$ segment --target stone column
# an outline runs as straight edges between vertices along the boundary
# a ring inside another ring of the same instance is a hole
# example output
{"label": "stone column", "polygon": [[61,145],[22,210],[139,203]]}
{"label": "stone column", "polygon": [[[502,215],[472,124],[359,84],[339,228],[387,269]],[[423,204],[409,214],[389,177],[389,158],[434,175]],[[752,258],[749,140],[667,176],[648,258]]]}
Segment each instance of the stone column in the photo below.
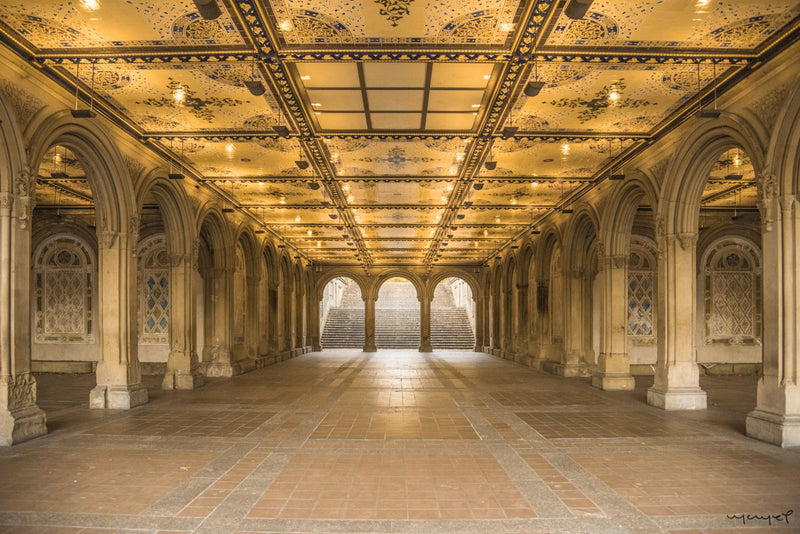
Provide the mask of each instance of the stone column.
{"label": "stone column", "polygon": [[258,346],[259,336],[258,334],[259,302],[258,298],[260,285],[260,276],[257,275],[247,276],[247,294],[245,302],[246,311],[245,324],[245,342],[246,354],[249,359],[255,360],[258,355]]}
{"label": "stone column", "polygon": [[206,336],[209,341],[206,343],[204,361],[206,365],[206,375],[212,377],[229,377],[236,374],[233,364],[232,348],[233,334],[233,328],[232,297],[234,268],[217,268],[208,270],[207,275],[210,279],[208,285],[210,289],[210,306],[206,308],[205,314],[211,314],[211,332],[206,331]]}
{"label": "stone column", "polygon": [[474,305],[473,307],[475,315],[475,351],[480,351],[484,350],[484,325],[485,303],[485,299],[481,297],[473,297]]}
{"label": "stone column", "polygon": [[659,257],[658,272],[658,323],[657,327],[658,347],[658,356],[654,384],[647,392],[647,403],[666,410],[691,410],[706,409],[707,403],[706,394],[699,386],[699,371],[696,359],[695,332],[696,311],[695,302],[697,233],[658,236]]}
{"label": "stone column", "polygon": [[517,315],[514,325],[513,342],[513,349],[516,361],[527,365],[530,359],[528,351],[528,340],[530,333],[528,329],[528,311],[528,298],[529,284],[517,284],[517,301],[516,305]]}
{"label": "stone column", "polygon": [[96,370],[97,385],[90,393],[90,408],[128,409],[148,402],[148,392],[141,382],[141,371],[137,356],[138,343],[136,314],[137,306],[136,296],[138,277],[135,254],[139,222],[137,217],[132,217],[126,232],[99,230],[99,289],[98,322],[100,326],[100,356]]}
{"label": "stone column", "polygon": [[602,287],[600,349],[597,368],[592,377],[592,385],[603,390],[629,390],[634,388],[635,382],[630,373],[630,364],[627,349],[627,304],[628,258],[623,255],[616,256],[610,255],[602,257],[602,270],[600,274]]}
{"label": "stone column", "polygon": [[376,352],[377,350],[375,336],[375,308],[376,298],[372,297],[361,296],[364,301],[365,316],[365,338],[363,352]]}
{"label": "stone column", "polygon": [[170,309],[169,322],[170,350],[166,366],[166,371],[162,384],[163,389],[193,389],[203,384],[204,378],[201,372],[196,349],[196,327],[194,273],[195,269],[190,258],[185,256],[176,255],[172,257],[169,284],[169,305]]}
{"label": "stone column", "polygon": [[280,332],[280,327],[279,298],[278,284],[274,283],[270,280],[267,293],[268,298],[267,311],[267,323],[269,331],[268,338],[268,347],[269,355],[274,358],[279,355],[282,344]]}
{"label": "stone column", "polygon": [[12,445],[47,433],[45,413],[38,407],[36,382],[30,371],[30,265],[31,251],[30,218],[32,211],[33,174],[23,171],[18,178],[17,185],[19,196],[15,198],[8,192],[0,193],[0,282],[0,446]]}
{"label": "stone column", "polygon": [[316,297],[312,295],[309,301],[310,310],[308,315],[309,323],[309,333],[311,345],[311,350],[317,352],[321,351],[322,349],[320,341],[320,326],[319,307],[320,301]]}
{"label": "stone column", "polygon": [[566,377],[584,376],[586,372],[584,358],[586,349],[585,345],[586,331],[586,308],[590,301],[586,294],[586,272],[582,270],[573,270],[571,271],[564,271],[563,276],[565,295],[565,305],[562,309],[564,316],[564,349],[561,362],[555,368],[556,374]]}
{"label": "stone column", "polygon": [[419,300],[420,304],[420,343],[419,352],[432,352],[431,337],[431,301],[428,297],[423,297]]}
{"label": "stone column", "polygon": [[748,414],[746,422],[746,435],[784,447],[800,446],[800,329],[798,313],[800,306],[800,208],[797,196],[785,195],[778,200],[775,191],[774,177],[767,177],[759,186],[759,203],[762,219],[763,275],[763,372],[758,384],[756,408]]}

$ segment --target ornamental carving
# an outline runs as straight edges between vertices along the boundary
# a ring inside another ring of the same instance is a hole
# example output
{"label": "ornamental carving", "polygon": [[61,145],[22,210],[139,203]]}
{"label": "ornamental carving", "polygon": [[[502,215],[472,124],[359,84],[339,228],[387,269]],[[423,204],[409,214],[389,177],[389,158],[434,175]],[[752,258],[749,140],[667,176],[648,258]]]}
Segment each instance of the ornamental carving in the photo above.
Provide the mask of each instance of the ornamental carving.
{"label": "ornamental carving", "polygon": [[145,167],[138,161],[130,156],[124,155],[123,159],[126,166],[129,174],[132,180],[136,180],[144,171]]}
{"label": "ornamental carving", "polygon": [[37,391],[35,378],[29,374],[23,375],[1,377],[0,390],[4,385],[7,390],[7,401],[8,411],[13,412],[20,409],[36,405],[36,395]]}
{"label": "ornamental carving", "polygon": [[774,210],[775,200],[777,196],[777,187],[774,174],[767,173],[761,176],[757,183],[757,193],[758,199],[757,203],[761,218],[763,229],[768,232],[772,230],[775,216]]}
{"label": "ornamental carving", "polygon": [[25,127],[39,110],[45,107],[44,103],[36,98],[26,91],[19,88],[7,81],[1,81],[0,85],[14,110],[15,114],[20,126]]}
{"label": "ornamental carving", "polygon": [[756,114],[763,124],[769,129],[775,124],[778,114],[789,93],[789,86],[785,85],[767,93],[760,98],[754,101],[751,107],[752,111]]}
{"label": "ornamental carving", "polygon": [[414,0],[374,0],[377,5],[378,3],[381,7],[379,11],[380,15],[384,16],[390,22],[393,27],[397,26],[399,21],[410,14],[410,4],[414,2]]}

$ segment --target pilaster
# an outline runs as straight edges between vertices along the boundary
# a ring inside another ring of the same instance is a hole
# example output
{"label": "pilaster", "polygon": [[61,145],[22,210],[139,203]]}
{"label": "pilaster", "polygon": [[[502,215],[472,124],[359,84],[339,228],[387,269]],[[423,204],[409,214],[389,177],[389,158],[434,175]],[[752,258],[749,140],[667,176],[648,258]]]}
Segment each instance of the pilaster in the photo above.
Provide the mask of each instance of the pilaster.
{"label": "pilaster", "polygon": [[696,319],[695,294],[696,272],[696,233],[684,233],[659,236],[658,303],[658,356],[654,384],[647,392],[647,403],[666,410],[701,410],[707,407],[706,393],[699,387],[699,370],[697,365],[694,329]]}
{"label": "pilaster", "polygon": [[763,374],[758,384],[756,408],[747,416],[746,431],[749,436],[784,447],[800,446],[800,330],[797,313],[800,308],[800,220],[800,207],[796,196],[786,195],[778,198],[775,192],[774,176],[766,176],[759,182],[759,207],[762,213],[763,283]]}
{"label": "pilaster", "polygon": [[629,390],[635,388],[635,382],[630,373],[630,362],[627,350],[627,282],[628,276],[627,269],[628,257],[623,255],[603,256],[601,276],[602,292],[601,315],[601,351],[599,355],[597,368],[592,377],[592,385],[603,390]]}
{"label": "pilaster", "polygon": [[162,384],[163,389],[193,389],[201,386],[204,382],[204,378],[201,372],[196,349],[196,325],[194,277],[191,259],[187,256],[175,255],[171,258],[170,283],[170,351],[167,362],[165,375]]}

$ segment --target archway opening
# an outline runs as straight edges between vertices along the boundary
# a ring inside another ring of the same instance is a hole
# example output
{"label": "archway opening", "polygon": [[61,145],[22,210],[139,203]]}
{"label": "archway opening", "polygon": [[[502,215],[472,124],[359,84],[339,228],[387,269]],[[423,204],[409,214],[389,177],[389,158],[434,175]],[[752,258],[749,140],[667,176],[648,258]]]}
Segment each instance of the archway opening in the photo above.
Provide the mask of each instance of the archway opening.
{"label": "archway opening", "polygon": [[699,214],[699,237],[697,242],[696,329],[697,362],[703,374],[755,374],[759,372],[762,359],[761,340],[762,333],[761,262],[761,219],[757,204],[758,198],[754,168],[750,158],[744,150],[734,146],[722,153],[709,171],[700,201]]}
{"label": "archway opening", "polygon": [[441,281],[435,288],[433,298],[431,302],[431,345],[434,350],[475,350],[475,306],[473,294],[471,288],[463,279],[456,277],[450,277]]}
{"label": "archway opening", "polygon": [[323,290],[319,308],[320,342],[323,350],[334,349],[356,348],[360,349],[364,346],[365,334],[365,324],[364,303],[359,285],[349,277],[336,277],[327,283]]}
{"label": "archway opening", "polygon": [[33,372],[48,374],[39,376],[39,405],[46,410],[63,407],[64,398],[50,398],[51,390],[63,395],[63,389],[56,388],[55,373],[72,373],[76,375],[75,400],[84,403],[95,383],[93,370],[100,355],[100,315],[98,252],[94,196],[84,167],[76,154],[64,145],[55,144],[46,151],[37,169],[34,212],[32,217],[31,298],[31,362]]}
{"label": "archway opening", "polygon": [[418,349],[420,345],[420,306],[416,288],[412,283],[401,277],[388,278],[381,286],[375,306],[375,340],[377,349],[388,348]]}

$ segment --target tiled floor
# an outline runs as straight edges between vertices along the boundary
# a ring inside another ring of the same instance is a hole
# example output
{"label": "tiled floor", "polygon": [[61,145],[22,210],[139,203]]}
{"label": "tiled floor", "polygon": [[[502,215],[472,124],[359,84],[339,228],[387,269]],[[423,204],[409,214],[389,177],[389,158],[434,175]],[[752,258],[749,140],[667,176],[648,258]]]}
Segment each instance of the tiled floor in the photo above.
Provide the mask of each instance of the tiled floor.
{"label": "tiled floor", "polygon": [[152,402],[128,412],[87,410],[86,404],[93,377],[44,375],[39,378],[41,405],[48,413],[49,436],[0,451],[0,532],[173,532],[466,533],[634,532],[649,533],[800,532],[800,449],[785,450],[743,437],[744,417],[754,403],[754,377],[704,377],[701,382],[709,394],[709,411],[668,413],[646,406],[644,399],[649,380],[641,377],[632,392],[599,392],[582,379],[561,379],[482,354],[384,351],[375,354],[335,351],[308,355],[232,379],[213,379],[202,390],[177,392],[158,390],[158,377],[147,377]]}

